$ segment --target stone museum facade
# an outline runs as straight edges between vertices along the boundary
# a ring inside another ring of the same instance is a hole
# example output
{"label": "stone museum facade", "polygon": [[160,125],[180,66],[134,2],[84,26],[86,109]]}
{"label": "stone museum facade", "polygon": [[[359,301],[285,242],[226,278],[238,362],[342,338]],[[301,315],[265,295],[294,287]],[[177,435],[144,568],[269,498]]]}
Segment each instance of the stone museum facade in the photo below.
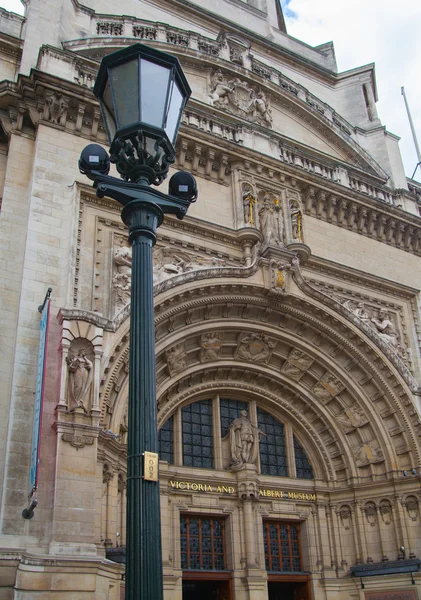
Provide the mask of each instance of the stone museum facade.
{"label": "stone museum facade", "polygon": [[[281,8],[275,0],[124,0],[25,0],[25,18],[0,9],[0,242],[1,246],[0,479],[0,600],[117,600],[124,594],[125,506],[131,251],[117,202],[99,197],[78,170],[79,153],[89,143],[106,144],[105,128],[92,90],[101,57],[137,41],[178,56],[193,91],[178,135],[175,170],[188,170],[198,179],[199,198],[183,221],[166,216],[153,252],[163,563],[165,600],[419,600],[421,591],[420,440],[421,329],[420,325],[421,185],[405,176],[396,136],[385,129],[376,112],[377,89],[373,63],[338,73],[332,42],[313,48],[287,35]],[[47,342],[37,489],[28,497],[37,414],[40,313],[48,289],[52,287]]]}

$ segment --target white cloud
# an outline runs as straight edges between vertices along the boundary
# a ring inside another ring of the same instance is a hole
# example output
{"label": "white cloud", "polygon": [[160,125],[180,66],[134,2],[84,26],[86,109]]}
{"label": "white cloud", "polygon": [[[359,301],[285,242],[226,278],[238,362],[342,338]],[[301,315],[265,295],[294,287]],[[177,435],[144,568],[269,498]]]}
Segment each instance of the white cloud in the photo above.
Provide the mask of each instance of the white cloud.
{"label": "white cloud", "polygon": [[20,0],[0,0],[0,8],[3,8],[9,11],[15,12],[16,13],[22,15],[24,14],[24,7]]}
{"label": "white cloud", "polygon": [[[379,99],[377,106],[379,117],[388,130],[401,137],[400,146],[407,175],[412,176],[417,160],[400,86],[405,88],[419,142],[421,143],[421,39],[419,32],[421,21],[421,2],[417,0],[402,0],[398,3],[386,0],[282,0],[289,34],[311,45],[316,45],[332,40],[334,44],[339,70],[342,71],[372,62],[376,62],[376,75]],[[421,181],[421,170],[417,170],[416,178]]]}

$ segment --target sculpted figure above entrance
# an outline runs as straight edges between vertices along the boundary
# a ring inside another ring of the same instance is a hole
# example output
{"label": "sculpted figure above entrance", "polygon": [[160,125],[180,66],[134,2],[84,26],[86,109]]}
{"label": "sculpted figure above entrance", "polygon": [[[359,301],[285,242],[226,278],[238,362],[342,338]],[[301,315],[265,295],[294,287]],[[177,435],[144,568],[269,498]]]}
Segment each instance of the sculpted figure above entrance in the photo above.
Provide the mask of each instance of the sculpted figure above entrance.
{"label": "sculpted figure above entrance", "polygon": [[265,435],[262,431],[252,424],[248,418],[248,414],[246,410],[242,410],[239,417],[232,422],[229,433],[230,439],[231,465],[230,470],[235,471],[243,469],[246,464],[255,464],[257,458],[260,436]]}

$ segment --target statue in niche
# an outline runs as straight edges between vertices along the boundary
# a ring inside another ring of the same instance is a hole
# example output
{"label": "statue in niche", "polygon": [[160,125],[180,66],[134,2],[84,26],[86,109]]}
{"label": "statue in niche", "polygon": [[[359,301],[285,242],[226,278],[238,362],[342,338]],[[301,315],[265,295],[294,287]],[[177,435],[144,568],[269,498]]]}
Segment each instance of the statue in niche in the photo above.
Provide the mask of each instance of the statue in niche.
{"label": "statue in niche", "polygon": [[220,333],[214,332],[209,332],[202,335],[201,342],[201,362],[208,361],[216,360],[219,358],[220,352],[222,345],[222,337]]}
{"label": "statue in niche", "polygon": [[303,220],[299,201],[290,199],[289,204],[289,209],[291,221],[292,233],[292,237],[294,242],[302,243],[303,241],[302,224]]}
{"label": "statue in niche", "polygon": [[251,185],[246,183],[247,184],[243,184],[242,194],[244,214],[244,222],[248,225],[255,226],[256,222],[255,213],[255,208],[257,201],[253,193],[253,189]]}
{"label": "statue in niche", "polygon": [[87,414],[87,410],[85,402],[89,397],[89,393],[93,377],[93,362],[88,358],[86,349],[80,348],[76,355],[70,351],[66,359],[69,376],[69,408],[71,412],[80,409]]}
{"label": "statue in niche", "polygon": [[374,324],[378,334],[385,342],[395,347],[397,346],[398,342],[398,337],[396,332],[395,327],[389,317],[388,311],[384,309],[380,309],[378,315],[379,319],[371,318],[371,322]]}
{"label": "statue in niche", "polygon": [[264,237],[265,243],[269,245],[283,245],[283,219],[280,210],[278,199],[272,197],[271,193],[265,193],[259,209],[259,214],[260,228]]}
{"label": "statue in niche", "polygon": [[248,420],[248,414],[246,410],[242,410],[239,417],[232,422],[229,432],[231,463],[230,470],[235,471],[243,469],[246,464],[256,464],[259,442],[261,436],[265,434]]}
{"label": "statue in niche", "polygon": [[114,260],[117,271],[113,278],[113,286],[115,294],[117,306],[120,308],[128,303],[130,299],[131,289],[132,252],[130,247],[122,246],[115,251]]}

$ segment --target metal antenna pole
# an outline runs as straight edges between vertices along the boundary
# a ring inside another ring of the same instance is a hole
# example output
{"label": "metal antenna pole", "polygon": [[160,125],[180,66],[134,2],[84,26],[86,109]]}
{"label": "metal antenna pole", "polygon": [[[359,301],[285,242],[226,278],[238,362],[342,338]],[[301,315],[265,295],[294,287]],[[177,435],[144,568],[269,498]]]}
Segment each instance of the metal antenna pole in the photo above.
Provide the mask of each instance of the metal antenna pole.
{"label": "metal antenna pole", "polygon": [[403,96],[407,112],[414,143],[416,149],[417,157],[418,161],[413,174],[412,177],[413,178],[417,169],[421,164],[421,154],[412,118],[405,92],[403,85],[401,88],[401,92]]}

